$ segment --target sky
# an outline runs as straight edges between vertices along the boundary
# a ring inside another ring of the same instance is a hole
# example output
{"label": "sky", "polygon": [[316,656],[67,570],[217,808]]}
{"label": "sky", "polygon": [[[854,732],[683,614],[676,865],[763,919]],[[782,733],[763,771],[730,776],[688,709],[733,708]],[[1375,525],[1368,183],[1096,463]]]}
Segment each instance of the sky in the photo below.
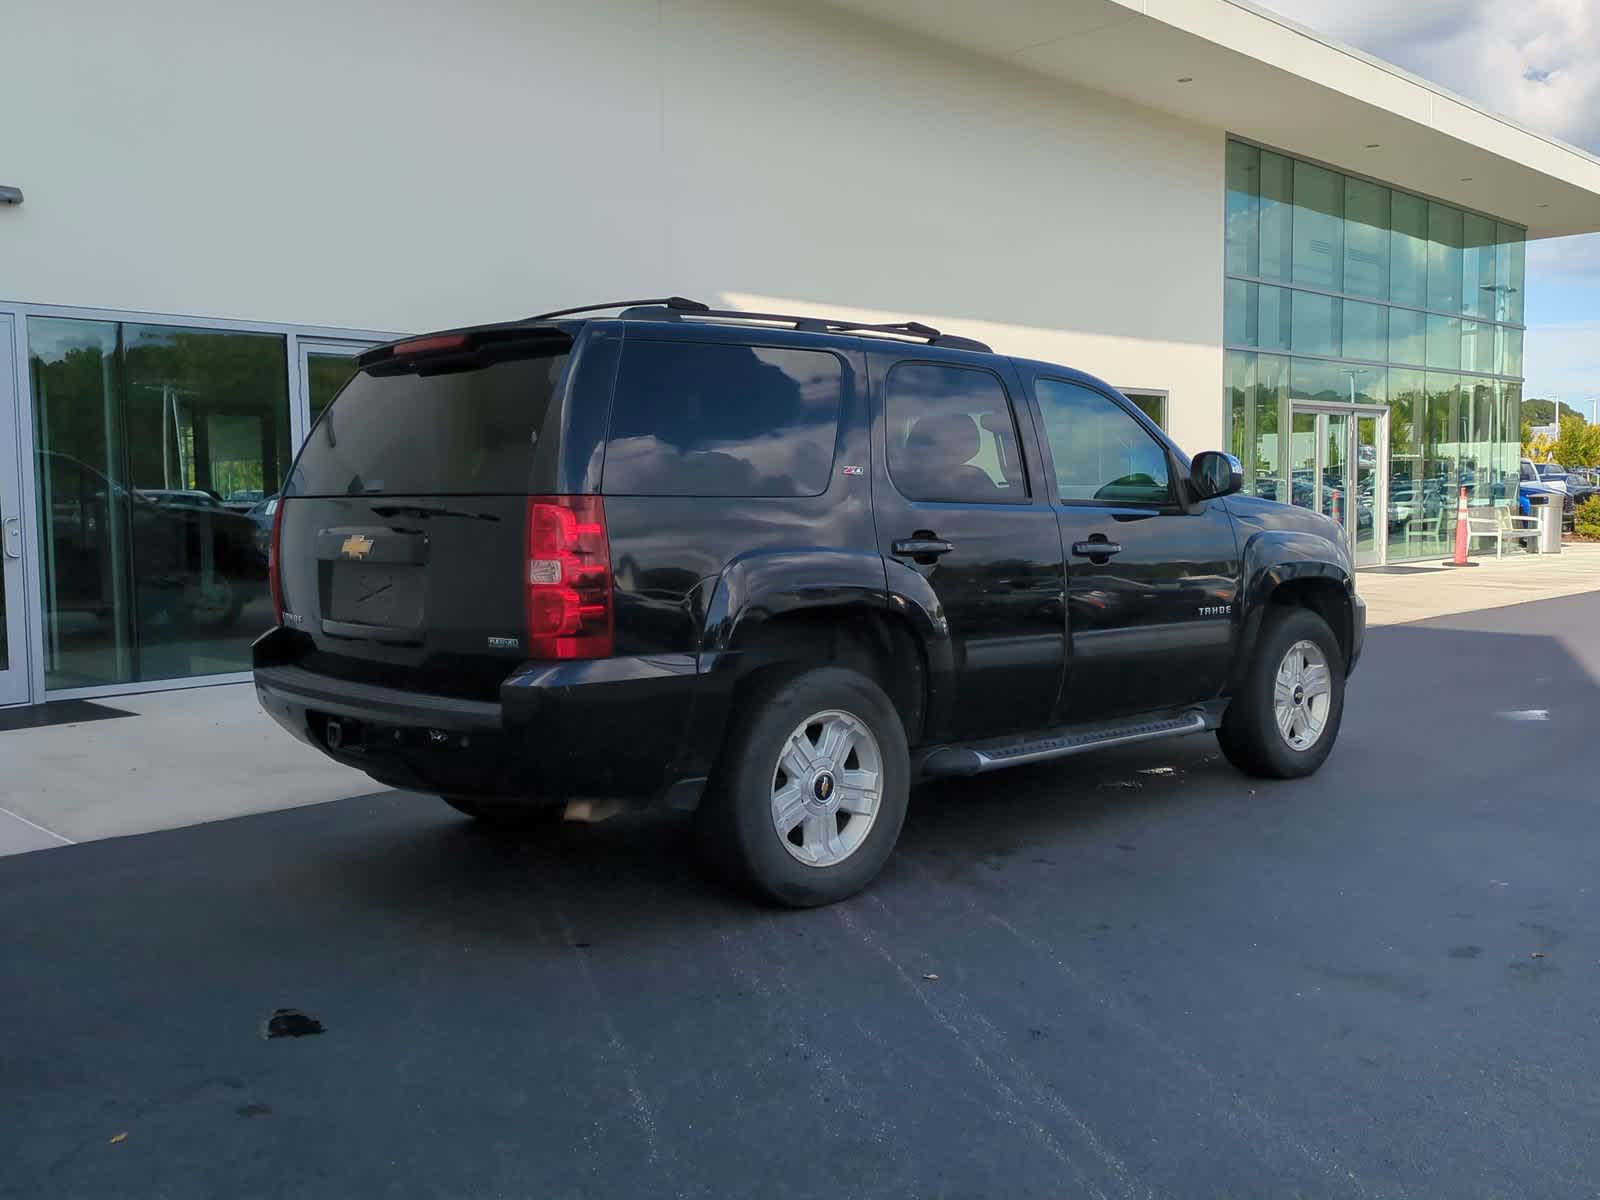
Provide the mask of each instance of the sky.
{"label": "sky", "polygon": [[[1319,33],[1393,63],[1528,128],[1600,154],[1600,0],[1256,0],[1268,8]],[[1558,395],[1587,416],[1600,398],[1600,235],[1531,242],[1528,251],[1527,284],[1526,397]]]}

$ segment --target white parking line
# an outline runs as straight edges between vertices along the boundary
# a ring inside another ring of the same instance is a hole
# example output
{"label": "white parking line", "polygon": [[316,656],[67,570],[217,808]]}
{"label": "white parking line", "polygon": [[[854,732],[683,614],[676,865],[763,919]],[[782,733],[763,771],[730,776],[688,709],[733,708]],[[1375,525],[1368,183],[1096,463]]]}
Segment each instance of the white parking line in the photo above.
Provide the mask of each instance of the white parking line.
{"label": "white parking line", "polygon": [[62,843],[68,845],[76,844],[73,840],[57,833],[22,816],[8,809],[0,807],[0,814],[12,817],[38,831],[58,840]]}

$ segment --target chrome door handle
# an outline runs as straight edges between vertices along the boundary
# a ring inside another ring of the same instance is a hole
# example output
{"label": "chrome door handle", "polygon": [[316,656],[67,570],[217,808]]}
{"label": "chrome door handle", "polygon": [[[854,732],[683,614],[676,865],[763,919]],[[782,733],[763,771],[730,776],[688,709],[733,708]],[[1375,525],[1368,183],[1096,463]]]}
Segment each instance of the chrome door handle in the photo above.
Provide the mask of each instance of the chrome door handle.
{"label": "chrome door handle", "polygon": [[1108,557],[1122,552],[1122,545],[1104,540],[1090,540],[1073,543],[1072,552],[1074,556],[1094,558]]}
{"label": "chrome door handle", "polygon": [[14,559],[21,559],[20,530],[19,519],[15,517],[4,518],[4,552],[7,557]]}
{"label": "chrome door handle", "polygon": [[912,538],[895,541],[891,548],[895,555],[911,557],[918,559],[931,559],[950,552],[954,549],[953,543],[935,538]]}

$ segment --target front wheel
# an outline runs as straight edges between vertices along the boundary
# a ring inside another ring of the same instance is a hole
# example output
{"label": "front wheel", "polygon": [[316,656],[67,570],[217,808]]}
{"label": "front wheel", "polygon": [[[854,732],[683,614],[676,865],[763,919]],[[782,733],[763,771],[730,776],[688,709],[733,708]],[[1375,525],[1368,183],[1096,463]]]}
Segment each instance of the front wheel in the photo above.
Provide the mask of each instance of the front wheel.
{"label": "front wheel", "polygon": [[1330,753],[1342,720],[1345,682],[1344,658],[1335,635],[1322,618],[1308,609],[1275,606],[1267,613],[1247,679],[1229,705],[1217,736],[1224,754],[1237,769],[1254,776],[1282,779],[1303,777],[1317,771]]}
{"label": "front wheel", "polygon": [[703,852],[711,866],[769,899],[790,907],[812,907],[843,899],[862,889],[880,871],[898,839],[908,803],[909,766],[906,734],[895,708],[878,686],[854,671],[828,666],[772,680],[754,690],[734,730],[697,819]]}

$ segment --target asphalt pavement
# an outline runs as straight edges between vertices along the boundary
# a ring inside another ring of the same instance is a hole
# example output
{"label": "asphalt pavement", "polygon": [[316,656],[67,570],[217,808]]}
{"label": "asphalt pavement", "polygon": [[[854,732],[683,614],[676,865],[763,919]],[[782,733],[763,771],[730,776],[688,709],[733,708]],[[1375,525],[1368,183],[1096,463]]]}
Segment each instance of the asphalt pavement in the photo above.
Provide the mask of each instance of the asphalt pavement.
{"label": "asphalt pavement", "polygon": [[849,903],[803,914],[758,908],[701,880],[681,817],[647,815],[510,836],[486,834],[431,798],[395,793],[0,858],[0,1197],[920,1197],[1581,1196],[1600,1192],[1600,770],[1600,592],[1373,631],[1350,691],[1344,734],[1325,769],[1310,781],[1268,785],[1234,774],[1209,738],[1183,739],[918,790],[899,852],[875,887]]}

